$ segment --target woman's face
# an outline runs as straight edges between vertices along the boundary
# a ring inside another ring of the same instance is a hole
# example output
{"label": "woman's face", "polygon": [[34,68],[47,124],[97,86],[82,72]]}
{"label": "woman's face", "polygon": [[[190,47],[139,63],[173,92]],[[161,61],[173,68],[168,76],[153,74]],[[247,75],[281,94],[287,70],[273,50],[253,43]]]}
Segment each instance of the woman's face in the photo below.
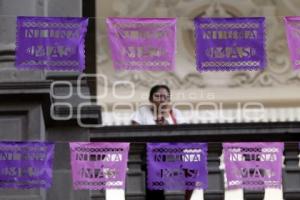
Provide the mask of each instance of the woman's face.
{"label": "woman's face", "polygon": [[155,92],[152,97],[152,103],[153,103],[157,106],[161,105],[162,104],[168,105],[168,104],[170,101],[170,95],[166,89],[165,88],[161,88]]}

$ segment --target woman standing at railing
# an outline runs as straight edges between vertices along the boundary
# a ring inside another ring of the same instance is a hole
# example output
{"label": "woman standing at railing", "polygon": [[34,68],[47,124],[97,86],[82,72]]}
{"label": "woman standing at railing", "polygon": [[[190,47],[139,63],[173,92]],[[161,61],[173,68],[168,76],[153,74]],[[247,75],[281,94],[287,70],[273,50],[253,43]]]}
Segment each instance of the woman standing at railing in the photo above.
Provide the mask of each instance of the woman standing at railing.
{"label": "woman standing at railing", "polygon": [[[176,124],[180,124],[185,123],[183,117],[181,113],[178,109],[172,107],[171,102],[171,95],[169,87],[165,85],[156,85],[151,88],[149,96],[150,105],[144,105],[140,107],[134,114],[132,120],[132,125],[161,125]],[[163,200],[165,199],[164,195],[164,191],[156,191],[146,190],[146,200]],[[186,193],[186,199],[188,199],[187,196],[191,196]]]}
{"label": "woman standing at railing", "polygon": [[172,108],[170,96],[171,95],[169,87],[165,85],[156,85],[151,88],[149,96],[150,105],[144,105],[140,107],[139,108],[134,114],[132,120],[132,124],[139,125],[153,125],[158,124],[156,125],[176,124],[180,124],[184,123],[184,121],[181,112],[177,109],[176,108]]}

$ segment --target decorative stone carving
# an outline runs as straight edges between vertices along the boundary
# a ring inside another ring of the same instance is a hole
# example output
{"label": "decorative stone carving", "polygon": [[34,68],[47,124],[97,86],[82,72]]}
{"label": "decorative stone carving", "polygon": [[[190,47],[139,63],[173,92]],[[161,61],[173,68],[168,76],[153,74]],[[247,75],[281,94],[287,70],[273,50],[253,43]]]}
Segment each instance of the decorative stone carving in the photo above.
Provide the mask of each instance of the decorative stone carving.
{"label": "decorative stone carving", "polygon": [[[222,1],[218,0],[208,1],[203,1],[187,0],[183,1],[173,0],[163,0],[151,1],[147,0],[136,2],[127,2],[131,0],[114,0],[112,8],[119,16],[153,17],[178,17],[177,41],[178,41],[177,65],[175,73],[165,73],[149,72],[129,72],[115,73],[112,67],[107,46],[105,44],[105,49],[100,49],[100,53],[98,63],[98,72],[106,74],[110,77],[110,81],[121,80],[129,80],[138,83],[136,88],[147,88],[157,82],[163,82],[169,84],[174,88],[179,88],[183,89],[192,87],[197,88],[217,86],[211,80],[212,76],[205,73],[200,73],[195,70],[194,46],[195,43],[193,35],[194,34],[193,19],[198,16],[211,17],[266,16],[267,20],[267,44],[268,66],[264,71],[252,72],[243,72],[215,73],[217,77],[214,81],[226,80],[216,87],[271,87],[281,85],[299,84],[298,75],[291,67],[290,64],[282,18],[277,16],[287,11],[295,12],[297,7],[300,8],[300,4],[293,1],[264,1],[264,2],[253,0],[236,2],[235,0]],[[106,40],[105,32],[102,32],[101,41]],[[162,15],[167,13],[167,16]]]}
{"label": "decorative stone carving", "polygon": [[113,2],[112,6],[117,15],[122,16],[137,16],[141,15],[147,10],[150,8],[153,8],[151,4],[152,4],[156,1],[150,0],[142,0],[144,1],[138,0],[120,0],[116,1],[113,1]]}

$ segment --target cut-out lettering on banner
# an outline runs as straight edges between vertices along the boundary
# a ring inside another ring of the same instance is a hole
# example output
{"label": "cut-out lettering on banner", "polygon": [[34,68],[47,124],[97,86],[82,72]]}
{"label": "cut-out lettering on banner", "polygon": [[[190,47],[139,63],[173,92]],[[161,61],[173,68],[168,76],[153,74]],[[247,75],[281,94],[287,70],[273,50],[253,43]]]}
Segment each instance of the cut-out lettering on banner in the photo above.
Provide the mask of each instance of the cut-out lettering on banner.
{"label": "cut-out lettering on banner", "polygon": [[228,189],[242,188],[256,190],[267,188],[267,187],[280,188],[282,183],[282,164],[283,150],[284,146],[283,143],[224,143],[223,145],[225,166],[225,173],[226,173]]}
{"label": "cut-out lettering on banner", "polygon": [[16,67],[19,69],[37,69],[56,70],[60,70],[83,71],[85,67],[85,51],[84,47],[85,35],[87,31],[88,19],[86,18],[48,17],[18,17],[17,20],[16,54]]}
{"label": "cut-out lettering on banner", "polygon": [[162,71],[170,71],[174,70],[175,63],[176,35],[176,19],[172,18],[108,18],[106,21],[107,24],[109,41],[113,63],[116,70],[134,70],[141,71],[139,70]]}
{"label": "cut-out lettering on banner", "polygon": [[207,144],[201,143],[147,143],[147,156],[148,176],[147,181],[149,189],[154,190],[190,190],[198,188],[206,189],[207,185]]}
{"label": "cut-out lettering on banner", "polygon": [[54,143],[32,142],[0,142],[0,188],[13,188],[20,189],[43,188],[50,188],[52,184],[52,168],[54,156]]}
{"label": "cut-out lettering on banner", "polygon": [[71,161],[73,181],[73,186],[75,190],[82,189],[96,190],[113,189],[125,189],[125,181],[127,165],[129,147],[129,143],[98,143],[78,142],[70,143],[71,155]]}
{"label": "cut-out lettering on banner", "polygon": [[261,17],[254,18],[197,18],[194,20],[196,45],[196,62],[198,71],[223,71],[246,70],[261,70],[265,68],[266,64],[265,35],[265,18]]}

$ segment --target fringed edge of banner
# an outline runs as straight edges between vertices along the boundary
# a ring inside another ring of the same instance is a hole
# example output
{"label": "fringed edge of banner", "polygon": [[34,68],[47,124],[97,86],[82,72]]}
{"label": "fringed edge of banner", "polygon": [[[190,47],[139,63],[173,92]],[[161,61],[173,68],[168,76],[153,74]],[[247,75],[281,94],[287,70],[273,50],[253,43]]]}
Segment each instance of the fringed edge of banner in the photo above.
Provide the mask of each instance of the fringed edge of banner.
{"label": "fringed edge of banner", "polygon": [[263,190],[267,188],[281,189],[282,188],[282,184],[278,184],[280,185],[271,185],[273,186],[265,185],[255,185],[251,186],[249,185],[245,185],[229,186],[225,187],[226,190],[232,190],[239,189],[252,190],[256,191],[259,190]]}
{"label": "fringed edge of banner", "polygon": [[197,66],[197,70],[200,72],[215,71],[256,71],[263,70],[267,67],[208,67],[206,68]]}

